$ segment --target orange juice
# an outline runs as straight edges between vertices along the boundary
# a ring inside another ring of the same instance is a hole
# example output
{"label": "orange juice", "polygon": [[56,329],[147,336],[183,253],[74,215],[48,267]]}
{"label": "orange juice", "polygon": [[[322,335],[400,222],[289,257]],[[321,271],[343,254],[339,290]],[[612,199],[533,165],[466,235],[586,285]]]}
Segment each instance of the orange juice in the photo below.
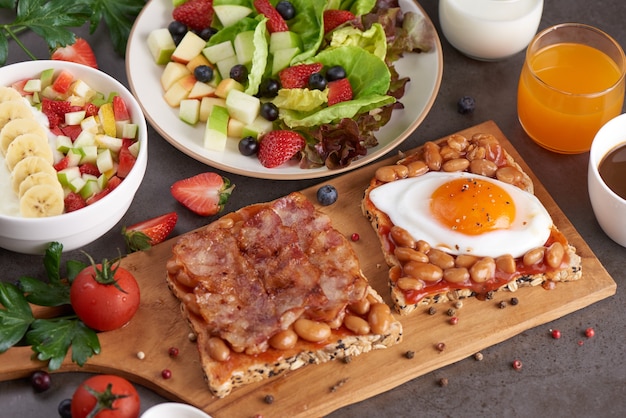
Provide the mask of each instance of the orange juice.
{"label": "orange juice", "polygon": [[518,89],[518,114],[520,122],[530,137],[540,145],[551,150],[564,153],[579,153],[588,151],[595,134],[604,123],[621,113],[624,97],[623,69],[605,53],[593,47],[577,43],[556,43],[543,48],[527,58],[521,73]]}

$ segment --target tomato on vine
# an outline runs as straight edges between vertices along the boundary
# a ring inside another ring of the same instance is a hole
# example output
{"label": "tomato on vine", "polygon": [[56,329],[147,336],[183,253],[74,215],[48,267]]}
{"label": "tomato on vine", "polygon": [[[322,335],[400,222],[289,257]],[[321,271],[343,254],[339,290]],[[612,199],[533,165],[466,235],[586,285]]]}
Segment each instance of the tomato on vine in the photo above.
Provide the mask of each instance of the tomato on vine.
{"label": "tomato on vine", "polygon": [[108,331],[120,328],[129,322],[138,309],[140,300],[140,292],[139,287],[132,273],[116,264],[106,259],[97,265],[92,258],[88,256],[91,264],[82,270],[73,280],[70,291],[70,302],[77,316],[89,327],[98,331]]}
{"label": "tomato on vine", "polygon": [[72,418],[135,418],[139,417],[140,411],[140,399],[138,393],[133,385],[127,380],[121,377],[113,375],[96,375],[87,379],[77,388],[72,397],[71,404],[71,414]]}

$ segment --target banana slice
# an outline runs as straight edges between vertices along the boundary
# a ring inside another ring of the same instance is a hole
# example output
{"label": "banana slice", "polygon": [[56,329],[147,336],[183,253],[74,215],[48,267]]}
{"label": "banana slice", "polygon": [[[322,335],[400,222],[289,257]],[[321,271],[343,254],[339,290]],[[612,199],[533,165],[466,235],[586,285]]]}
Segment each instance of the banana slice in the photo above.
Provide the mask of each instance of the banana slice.
{"label": "banana slice", "polygon": [[39,184],[28,189],[20,199],[20,209],[22,217],[29,217],[33,218],[53,216],[62,214],[64,209],[64,198],[62,186],[59,184],[55,185],[43,184]]}
{"label": "banana slice", "polygon": [[0,130],[10,121],[16,119],[20,119],[25,118],[34,119],[34,115],[30,108],[30,106],[20,99],[21,100],[13,100],[7,101],[0,103]]}
{"label": "banana slice", "polygon": [[[45,130],[35,118],[20,118],[9,121],[0,130],[0,150],[5,156],[10,143],[19,135],[31,133],[39,136],[47,141],[47,135]],[[2,106],[1,102],[0,106]]]}
{"label": "banana slice", "polygon": [[23,196],[26,191],[34,186],[43,184],[50,185],[55,185],[60,184],[56,175],[52,174],[48,172],[38,172],[28,176],[23,180],[19,186],[18,195],[19,199]]}
{"label": "banana slice", "polygon": [[52,151],[46,139],[42,139],[42,137],[32,133],[30,134],[23,134],[18,136],[10,143],[5,156],[5,160],[8,168],[11,172],[16,164],[20,161],[29,156],[38,156],[46,160],[49,164],[53,164],[54,161]]}
{"label": "banana slice", "polygon": [[5,86],[0,86],[0,102],[2,102],[14,100],[21,100],[22,98],[21,94],[15,89],[11,87]]}
{"label": "banana slice", "polygon": [[56,175],[56,171],[52,165],[49,162],[42,158],[37,156],[30,156],[25,158],[16,164],[11,173],[11,180],[13,189],[16,194],[18,194],[20,185],[27,177],[35,173],[41,172],[45,172]]}

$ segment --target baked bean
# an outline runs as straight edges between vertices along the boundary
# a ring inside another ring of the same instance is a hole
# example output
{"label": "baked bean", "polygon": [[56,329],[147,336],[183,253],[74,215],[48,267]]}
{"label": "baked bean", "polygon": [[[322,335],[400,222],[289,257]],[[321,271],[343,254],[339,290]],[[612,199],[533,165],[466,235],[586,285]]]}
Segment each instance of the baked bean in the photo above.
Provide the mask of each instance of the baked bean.
{"label": "baked bean", "polygon": [[470,277],[468,269],[463,267],[458,268],[454,267],[452,268],[448,268],[443,271],[443,277],[447,282],[454,283],[465,283]]}
{"label": "baked bean", "polygon": [[423,253],[428,253],[430,250],[430,244],[426,241],[422,240],[418,240],[415,247],[417,250]]}
{"label": "baked bean", "polygon": [[478,158],[480,159],[475,159],[470,162],[469,169],[470,172],[476,174],[490,177],[494,177],[498,167],[496,163],[492,161],[488,160],[484,158]]}
{"label": "baked bean", "polygon": [[477,159],[485,159],[487,155],[487,152],[485,148],[474,145],[470,145],[466,154],[466,158],[471,161]]}
{"label": "baked bean", "polygon": [[469,167],[470,163],[471,162],[464,158],[455,158],[449,160],[442,164],[442,170],[446,172],[458,172],[463,171]]}
{"label": "baked bean", "polygon": [[196,297],[194,293],[185,293],[182,299],[184,304],[187,310],[188,309],[192,313],[198,316],[201,316],[201,311],[198,305]]}
{"label": "baked bean", "polygon": [[412,277],[400,277],[396,282],[396,286],[402,290],[408,291],[409,290],[420,290],[424,288],[424,283],[420,280],[416,279]]}
{"label": "baked bean", "polygon": [[428,167],[424,161],[419,160],[417,161],[413,161],[407,164],[408,173],[408,177],[415,177],[420,176],[428,172],[429,171]]}
{"label": "baked bean", "polygon": [[434,264],[409,261],[403,267],[405,275],[407,275],[417,279],[426,282],[432,283],[441,280],[443,273],[442,269]]}
{"label": "baked bean", "polygon": [[439,146],[433,142],[428,141],[423,146],[424,159],[429,169],[435,171],[439,171],[441,167],[442,162],[442,158],[439,152]]}
{"label": "baked bean", "polygon": [[559,242],[555,242],[547,248],[545,255],[545,260],[548,265],[553,268],[558,268],[562,263],[565,252],[563,245]]}
{"label": "baked bean", "polygon": [[376,334],[384,334],[389,330],[390,326],[393,321],[393,317],[391,314],[390,309],[388,305],[384,303],[374,303],[370,308],[367,322],[369,323],[371,331]]}
{"label": "baked bean", "polygon": [[407,177],[409,170],[405,165],[399,164],[394,165],[384,166],[377,169],[375,175],[376,179],[382,182],[390,182]]}
{"label": "baked bean", "polygon": [[222,339],[218,337],[210,337],[207,343],[207,347],[210,357],[217,361],[222,362],[227,361],[230,357],[230,350],[226,343]]}
{"label": "baked bean", "polygon": [[281,331],[274,335],[269,339],[269,345],[273,348],[281,350],[292,348],[295,346],[298,340],[298,336],[293,329],[289,328],[289,329]]}
{"label": "baked bean", "polygon": [[457,134],[455,134],[448,137],[447,141],[446,141],[449,147],[459,152],[464,152],[467,147],[469,143],[468,139],[464,136]]}
{"label": "baked bean", "polygon": [[390,231],[391,236],[394,242],[398,246],[404,247],[408,247],[412,248],[415,247],[415,241],[408,231],[398,226],[393,226]]}
{"label": "baked bean", "polygon": [[409,261],[416,261],[426,263],[429,261],[429,257],[425,254],[412,248],[404,247],[395,247],[394,254],[397,259],[402,263]]}
{"label": "baked bean", "polygon": [[304,318],[300,318],[294,322],[294,330],[299,337],[307,341],[314,342],[320,342],[326,340],[331,334],[331,329],[329,325],[323,322],[319,322]]}
{"label": "baked bean", "polygon": [[350,311],[354,312],[355,314],[362,315],[366,314],[369,310],[371,304],[367,297],[365,297],[359,301],[351,303],[349,306]]}
{"label": "baked bean", "polygon": [[346,327],[347,328],[354,333],[358,335],[364,335],[369,333],[371,328],[368,321],[358,316],[352,315],[346,315],[343,322]]}
{"label": "baked bean", "polygon": [[333,319],[327,322],[328,326],[332,329],[337,329],[342,325],[345,315],[345,310],[342,311],[342,312]]}
{"label": "baked bean", "polygon": [[510,166],[505,166],[498,169],[495,174],[497,179],[506,183],[511,184],[518,184],[522,179],[522,174],[517,168]]}
{"label": "baked bean", "polygon": [[[395,281],[400,277],[402,276],[402,267],[399,265],[393,265],[389,270],[389,271],[388,275],[390,280]],[[368,295],[368,299],[371,299],[370,295]]]}
{"label": "baked bean", "polygon": [[472,266],[478,259],[478,257],[471,255],[465,254],[461,254],[456,257],[455,264],[456,267],[461,267],[468,268]]}
{"label": "baked bean", "polygon": [[454,267],[455,262],[454,257],[448,254],[443,251],[433,248],[427,253],[429,262],[443,269],[450,268]]}
{"label": "baked bean", "polygon": [[472,136],[472,140],[475,142],[480,146],[484,147],[493,144],[498,144],[498,142],[496,138],[492,134],[482,133],[477,133]]}
{"label": "baked bean", "polygon": [[495,261],[497,269],[505,273],[511,274],[516,271],[516,263],[514,258],[509,254],[497,257]]}
{"label": "baked bean", "polygon": [[455,150],[447,145],[443,145],[440,150],[440,154],[444,162],[445,161],[461,158],[461,153],[456,150]]}
{"label": "baked bean", "polygon": [[495,273],[495,262],[493,258],[489,257],[486,257],[479,260],[469,269],[470,277],[474,282],[481,283],[493,277]]}
{"label": "baked bean", "polygon": [[545,247],[538,247],[527,252],[523,257],[523,264],[527,266],[530,266],[538,263],[543,260],[545,251]]}

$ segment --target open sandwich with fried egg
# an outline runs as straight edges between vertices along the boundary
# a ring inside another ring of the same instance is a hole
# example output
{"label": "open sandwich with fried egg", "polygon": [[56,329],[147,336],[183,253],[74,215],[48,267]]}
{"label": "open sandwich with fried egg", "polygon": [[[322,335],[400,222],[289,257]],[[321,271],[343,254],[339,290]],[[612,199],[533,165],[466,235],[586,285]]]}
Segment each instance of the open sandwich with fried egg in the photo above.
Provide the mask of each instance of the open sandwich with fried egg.
{"label": "open sandwich with fried egg", "polygon": [[555,282],[576,280],[582,277],[581,257],[555,225],[541,202],[534,196],[532,180],[505,150],[494,136],[489,134],[476,134],[470,137],[455,134],[437,141],[427,142],[413,153],[404,156],[394,165],[379,167],[365,192],[361,210],[371,223],[379,238],[384,256],[389,268],[389,283],[395,310],[404,316],[419,307],[470,297],[489,299],[496,290],[514,291],[523,286],[552,286]]}
{"label": "open sandwich with fried egg", "polygon": [[174,295],[180,300],[182,311],[196,335],[201,364],[210,390],[216,397],[225,397],[234,388],[310,364],[359,355],[374,349],[385,348],[402,341],[402,325],[393,316],[389,307],[369,284],[361,270],[357,256],[348,240],[332,226],[329,217],[316,209],[302,193],[293,193],[272,202],[252,205],[226,215],[205,227],[180,237],[173,247],[173,254],[167,265],[167,282]]}

